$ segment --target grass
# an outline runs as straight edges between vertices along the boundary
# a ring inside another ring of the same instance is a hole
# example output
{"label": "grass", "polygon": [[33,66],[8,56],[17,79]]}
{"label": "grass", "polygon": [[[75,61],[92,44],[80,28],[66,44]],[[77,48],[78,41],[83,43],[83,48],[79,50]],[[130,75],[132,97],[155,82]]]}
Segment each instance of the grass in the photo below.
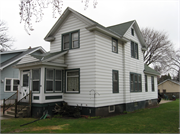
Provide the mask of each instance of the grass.
{"label": "grass", "polygon": [[17,119],[19,118],[14,119],[14,118],[1,121],[1,133],[57,133],[178,133],[179,131],[179,100],[163,104],[156,108],[139,110],[135,112],[122,115],[112,116],[114,117],[99,118],[87,119],[83,118],[75,119],[71,119],[57,118],[47,119],[41,120],[25,126],[20,127],[20,125],[36,120],[32,118],[25,118]]}

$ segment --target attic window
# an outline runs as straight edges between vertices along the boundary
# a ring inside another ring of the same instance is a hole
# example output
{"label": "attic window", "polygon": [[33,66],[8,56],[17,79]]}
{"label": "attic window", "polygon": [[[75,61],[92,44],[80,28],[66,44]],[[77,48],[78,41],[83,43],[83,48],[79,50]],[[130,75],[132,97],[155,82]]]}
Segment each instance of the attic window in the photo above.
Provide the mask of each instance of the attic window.
{"label": "attic window", "polygon": [[131,35],[134,36],[134,30],[135,29],[131,28]]}

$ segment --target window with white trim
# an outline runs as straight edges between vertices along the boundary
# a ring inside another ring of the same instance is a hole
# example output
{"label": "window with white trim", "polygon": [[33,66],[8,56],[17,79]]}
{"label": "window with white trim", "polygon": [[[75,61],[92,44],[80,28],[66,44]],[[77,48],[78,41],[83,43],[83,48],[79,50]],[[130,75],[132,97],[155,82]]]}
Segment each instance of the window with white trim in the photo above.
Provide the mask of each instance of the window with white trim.
{"label": "window with white trim", "polygon": [[115,112],[115,106],[113,105],[114,106],[109,106],[109,113],[114,112]]}
{"label": "window with white trim", "polygon": [[9,92],[16,92],[18,89],[19,80],[14,78],[5,78],[5,93],[6,91]]}
{"label": "window with white trim", "polygon": [[80,74],[79,70],[68,70],[70,71],[66,71],[66,92],[79,92],[80,91],[79,87],[80,89],[79,84],[80,86],[79,82],[80,80],[79,77],[79,72]]}

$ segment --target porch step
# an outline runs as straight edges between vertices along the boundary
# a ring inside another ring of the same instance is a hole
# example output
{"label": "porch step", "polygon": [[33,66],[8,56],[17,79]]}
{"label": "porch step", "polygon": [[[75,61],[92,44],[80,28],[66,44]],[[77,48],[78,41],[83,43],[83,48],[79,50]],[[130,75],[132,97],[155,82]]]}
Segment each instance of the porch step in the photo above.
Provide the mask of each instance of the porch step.
{"label": "porch step", "polygon": [[[29,108],[31,108],[29,106],[25,106],[25,107],[21,105],[18,105],[17,108],[17,113],[16,117],[20,118],[24,117],[28,117]],[[15,117],[15,107],[12,107],[8,112],[7,110],[3,116],[4,117]]]}
{"label": "porch step", "polygon": [[11,114],[7,114],[7,113],[6,111],[4,115],[2,115],[2,117],[9,118],[14,118],[15,116]]}

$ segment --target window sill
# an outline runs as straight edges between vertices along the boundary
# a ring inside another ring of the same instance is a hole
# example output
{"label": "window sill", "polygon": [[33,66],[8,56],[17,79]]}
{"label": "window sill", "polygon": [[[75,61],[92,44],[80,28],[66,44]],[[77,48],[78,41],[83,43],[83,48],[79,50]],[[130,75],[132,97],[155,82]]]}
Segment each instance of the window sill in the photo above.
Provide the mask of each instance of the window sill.
{"label": "window sill", "polygon": [[79,90],[78,92],[65,92],[65,94],[80,94]]}
{"label": "window sill", "polygon": [[7,93],[8,92],[18,92],[16,91],[3,91]]}

